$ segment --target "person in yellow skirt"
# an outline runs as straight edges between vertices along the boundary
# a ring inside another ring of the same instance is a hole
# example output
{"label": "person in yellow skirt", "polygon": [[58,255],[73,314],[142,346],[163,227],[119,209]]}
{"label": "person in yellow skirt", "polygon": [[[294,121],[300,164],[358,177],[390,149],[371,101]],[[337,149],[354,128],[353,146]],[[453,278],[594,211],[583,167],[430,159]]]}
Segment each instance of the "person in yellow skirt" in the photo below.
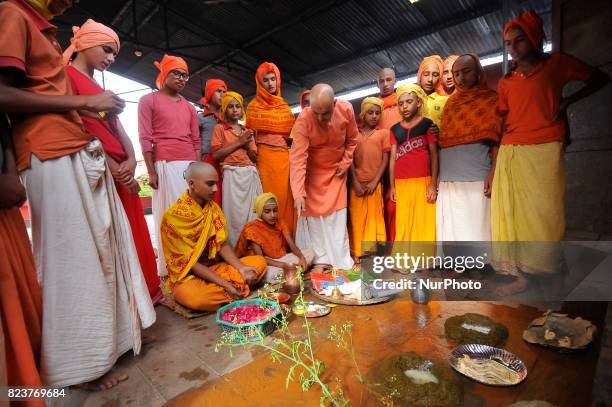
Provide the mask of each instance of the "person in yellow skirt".
{"label": "person in yellow skirt", "polygon": [[384,103],[382,99],[375,97],[367,97],[362,101],[360,115],[362,123],[359,134],[350,173],[351,180],[349,202],[350,227],[349,228],[351,252],[356,262],[364,254],[363,245],[368,244],[367,253],[376,249],[375,244],[370,247],[370,243],[386,241],[386,233],[384,215],[384,209],[381,178],[388,167],[390,151],[390,134],[388,129],[377,129],[384,107]]}
{"label": "person in yellow skirt", "polygon": [[[498,86],[499,109],[505,121],[492,188],[492,240],[496,241],[494,248],[494,266],[498,272],[513,276],[515,281],[497,290],[499,295],[506,296],[526,289],[529,275],[542,275],[559,272],[561,268],[561,252],[559,241],[563,239],[565,231],[565,179],[564,146],[566,139],[566,109],[572,103],[587,96],[605,85],[609,78],[602,72],[569,55],[559,52],[548,55],[542,52],[544,35],[542,19],[533,11],[527,11],[510,21],[504,28],[504,41],[512,59],[513,66],[510,72],[501,79]],[[563,88],[570,81],[582,81],[586,85],[581,89],[566,97],[562,97]]]}
{"label": "person in yellow skirt", "polygon": [[[425,102],[427,96],[419,85],[412,84],[399,86],[396,92],[399,110],[402,118],[400,122],[391,127],[391,148],[390,171],[391,199],[396,202],[396,225],[395,242],[427,242],[436,240],[436,203],[439,166],[436,131],[435,126],[431,120],[425,117],[427,110]],[[410,245],[409,251],[413,255],[434,255],[434,243],[423,245]],[[401,243],[394,245],[394,252],[406,246]]]}

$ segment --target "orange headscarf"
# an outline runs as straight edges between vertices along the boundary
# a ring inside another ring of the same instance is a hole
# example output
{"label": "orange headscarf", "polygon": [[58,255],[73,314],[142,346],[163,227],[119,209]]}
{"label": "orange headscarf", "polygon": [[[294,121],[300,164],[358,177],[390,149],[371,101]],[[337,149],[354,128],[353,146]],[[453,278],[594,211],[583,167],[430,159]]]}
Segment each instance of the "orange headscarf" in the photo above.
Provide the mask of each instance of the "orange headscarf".
{"label": "orange headscarf", "polygon": [[417,77],[417,84],[421,84],[421,77],[423,72],[428,65],[433,62],[438,66],[440,75],[438,83],[435,89],[436,93],[443,96],[447,95],[444,89],[442,78],[443,68],[443,61],[439,55],[432,55],[424,58],[421,63],[418,70]]}
{"label": "orange headscarf", "polygon": [[[264,62],[258,68],[255,76],[257,89],[255,98],[249,103],[246,114],[246,121],[249,127],[258,131],[289,136],[295,120],[294,116],[289,106],[281,96],[281,78],[279,69],[275,64],[268,62]],[[277,91],[275,95],[271,94],[264,88],[262,80],[263,76],[271,71],[276,75]]]}
{"label": "orange headscarf", "polygon": [[63,52],[63,61],[64,65],[68,64],[73,53],[98,46],[110,43],[114,43],[118,52],[120,48],[120,41],[115,31],[108,27],[89,18],[81,27],[76,26],[72,26],[73,36],[70,40],[70,46]]}
{"label": "orange headscarf", "polygon": [[156,61],[154,63],[155,67],[159,69],[160,73],[157,77],[155,82],[157,89],[162,89],[166,78],[171,71],[175,69],[179,69],[183,70],[188,73],[189,72],[187,63],[182,58],[165,54],[160,62]]}
{"label": "orange headscarf", "polygon": [[531,44],[539,54],[542,52],[543,43],[545,39],[545,34],[543,28],[543,21],[534,10],[530,10],[524,12],[507,23],[503,31],[504,37],[508,30],[514,26],[519,26],[526,36]]}
{"label": "orange headscarf", "polygon": [[455,86],[455,91],[448,99],[441,117],[439,143],[442,148],[463,144],[467,144],[482,140],[491,140],[496,143],[500,141],[501,123],[501,117],[498,111],[498,94],[487,86],[486,75],[478,57],[474,54],[463,54],[470,56],[476,63],[478,74],[478,83],[469,89],[462,89],[457,82]]}
{"label": "orange headscarf", "polygon": [[311,92],[312,91],[308,89],[306,90],[305,90],[300,94],[299,99],[300,107],[303,108],[304,108],[304,105],[303,100],[305,96],[310,94]]}
{"label": "orange headscarf", "polygon": [[219,116],[220,120],[225,120],[226,111],[231,101],[235,99],[241,105],[242,113],[244,118],[244,110],[243,97],[238,92],[228,91],[223,95],[222,100],[221,110]]}
{"label": "orange headscarf", "polygon": [[219,88],[224,87],[227,92],[228,88],[226,84],[223,80],[219,79],[207,79],[205,86],[205,97],[201,98],[200,102],[205,105],[209,104],[211,99],[214,94]]}

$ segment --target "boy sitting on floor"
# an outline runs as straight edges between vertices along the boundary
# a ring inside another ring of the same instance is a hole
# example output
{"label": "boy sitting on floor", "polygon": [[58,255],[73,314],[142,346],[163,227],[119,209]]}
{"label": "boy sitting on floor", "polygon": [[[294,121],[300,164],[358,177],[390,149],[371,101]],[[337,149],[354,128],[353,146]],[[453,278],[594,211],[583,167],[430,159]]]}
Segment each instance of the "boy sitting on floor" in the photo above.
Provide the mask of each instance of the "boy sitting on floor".
{"label": "boy sitting on floor", "polygon": [[[265,193],[256,197],[254,207],[257,219],[244,225],[236,246],[236,252],[239,257],[253,255],[264,256],[267,264],[265,281],[270,283],[274,281],[276,277],[295,265],[299,265],[306,271],[314,259],[314,251],[310,249],[302,251],[296,246],[287,227],[279,217],[279,209],[276,196],[271,193]],[[292,252],[287,253],[287,246]]]}

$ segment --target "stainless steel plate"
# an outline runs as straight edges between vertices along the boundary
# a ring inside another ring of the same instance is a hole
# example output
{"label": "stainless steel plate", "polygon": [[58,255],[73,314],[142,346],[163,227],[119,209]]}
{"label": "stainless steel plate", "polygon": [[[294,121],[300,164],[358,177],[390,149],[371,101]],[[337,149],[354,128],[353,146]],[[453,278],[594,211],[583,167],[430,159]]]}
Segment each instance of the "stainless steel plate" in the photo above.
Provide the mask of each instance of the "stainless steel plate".
{"label": "stainless steel plate", "polygon": [[325,316],[331,312],[331,308],[324,304],[311,301],[305,303],[306,307],[306,310],[300,309],[297,305],[292,308],[293,313],[299,316],[304,316],[307,318],[315,318]]}
{"label": "stainless steel plate", "polygon": [[[513,386],[518,384],[524,380],[527,376],[527,369],[522,360],[513,354],[505,350],[485,345],[475,344],[467,344],[456,347],[452,352],[449,358],[450,365],[458,372],[474,380],[484,384],[495,386]],[[499,381],[493,380],[490,375],[492,369],[487,370],[486,364],[476,374],[472,371],[467,371],[461,366],[465,365],[460,361],[466,355],[473,361],[491,364],[490,360],[513,372],[506,379]]]}

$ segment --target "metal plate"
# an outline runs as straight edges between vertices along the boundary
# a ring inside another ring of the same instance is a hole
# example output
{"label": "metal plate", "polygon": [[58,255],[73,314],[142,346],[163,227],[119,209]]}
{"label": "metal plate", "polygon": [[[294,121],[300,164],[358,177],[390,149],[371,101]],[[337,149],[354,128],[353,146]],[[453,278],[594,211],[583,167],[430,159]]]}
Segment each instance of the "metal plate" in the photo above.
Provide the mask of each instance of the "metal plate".
{"label": "metal plate", "polygon": [[[524,380],[527,376],[527,369],[522,360],[513,354],[505,350],[485,345],[475,344],[467,344],[456,347],[452,352],[449,358],[449,362],[452,368],[469,378],[481,383],[493,386],[513,386],[518,384]],[[473,376],[462,371],[459,360],[465,355],[469,356],[471,359],[492,360],[502,365],[516,373],[516,379],[503,383],[489,381],[485,378]]]}
{"label": "metal plate", "polygon": [[318,294],[314,289],[311,289],[311,293],[317,298],[323,301],[336,304],[345,305],[359,306],[376,304],[386,302],[392,299],[396,295],[392,295],[381,297],[376,297],[366,300],[344,299],[333,299],[329,297]]}
{"label": "metal plate", "polygon": [[[307,318],[314,318],[321,317],[327,315],[331,312],[331,308],[324,304],[312,301],[310,301],[305,303],[307,307],[306,313],[300,313],[300,310],[297,310],[295,306],[291,309],[293,313],[298,316],[304,316]],[[312,311],[308,310],[312,307]]]}

